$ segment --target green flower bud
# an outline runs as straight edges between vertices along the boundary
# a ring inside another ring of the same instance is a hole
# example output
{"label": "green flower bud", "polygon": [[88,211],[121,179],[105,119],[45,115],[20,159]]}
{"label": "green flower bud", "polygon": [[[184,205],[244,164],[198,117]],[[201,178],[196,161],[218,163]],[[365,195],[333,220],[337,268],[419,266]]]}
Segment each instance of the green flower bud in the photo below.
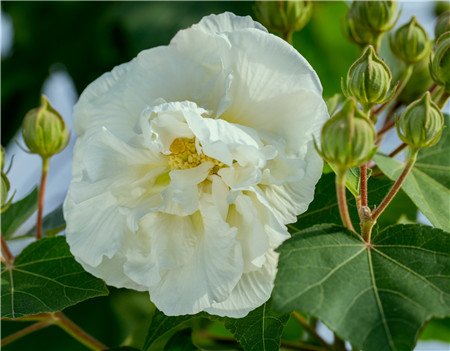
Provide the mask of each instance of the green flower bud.
{"label": "green flower bud", "polygon": [[41,106],[31,110],[25,116],[22,126],[22,132],[25,143],[28,147],[31,153],[40,154],[44,159],[62,151],[68,143],[69,137],[64,121],[60,115],[50,104],[44,94],[41,99]]}
{"label": "green flower bud", "polygon": [[399,59],[407,64],[410,64],[418,62],[425,58],[429,53],[431,49],[431,43],[426,32],[420,24],[418,24],[416,19],[413,15],[410,22],[397,29],[393,36],[390,36],[390,45],[392,53]]}
{"label": "green flower bud", "polygon": [[362,104],[370,107],[375,104],[383,103],[392,97],[394,90],[393,90],[388,94],[391,82],[392,75],[387,65],[382,60],[378,58],[374,49],[372,46],[368,46],[361,57],[351,66],[348,72],[346,82],[347,88],[344,87],[343,78],[341,82],[343,92],[346,97],[352,97]]}
{"label": "green flower bud", "polygon": [[358,27],[376,33],[388,31],[393,28],[396,22],[397,10],[397,1],[372,1],[366,0],[364,1],[353,1],[351,7],[347,16],[351,18]]}
{"label": "green flower bud", "polygon": [[5,151],[2,145],[1,147],[1,170],[2,172],[4,168],[5,158]]}
{"label": "green flower bud", "polygon": [[439,141],[444,125],[444,118],[439,108],[431,99],[430,93],[426,92],[420,99],[412,103],[406,108],[401,117],[397,119],[396,124],[398,134],[401,140],[414,149],[418,149],[435,145]]}
{"label": "green flower bud", "polygon": [[310,20],[312,12],[312,3],[310,0],[304,1],[286,1],[281,0],[277,1],[256,1],[255,13],[258,20],[266,27],[272,30],[274,30],[284,35],[301,30]]}
{"label": "green flower bud", "polygon": [[435,27],[435,38],[439,38],[440,36],[446,32],[450,31],[450,11],[447,11],[442,14],[441,14],[437,20]]}
{"label": "green flower bud", "polygon": [[347,99],[342,108],[329,120],[324,124],[321,134],[321,151],[316,144],[316,149],[323,158],[328,162],[335,165],[339,170],[344,171],[352,167],[356,167],[366,162],[372,157],[376,150],[375,143],[376,137],[376,133],[373,125],[370,121],[358,108],[355,99]]}
{"label": "green flower bud", "polygon": [[1,213],[3,213],[10,205],[12,201],[12,197],[9,201],[7,201],[8,193],[10,189],[10,185],[9,181],[3,171],[1,173],[1,195],[0,193],[1,199]]}
{"label": "green flower bud", "polygon": [[447,92],[450,92],[450,32],[446,32],[439,37],[435,47],[434,53],[432,53],[430,60],[430,72],[432,77],[436,84],[443,86]]}

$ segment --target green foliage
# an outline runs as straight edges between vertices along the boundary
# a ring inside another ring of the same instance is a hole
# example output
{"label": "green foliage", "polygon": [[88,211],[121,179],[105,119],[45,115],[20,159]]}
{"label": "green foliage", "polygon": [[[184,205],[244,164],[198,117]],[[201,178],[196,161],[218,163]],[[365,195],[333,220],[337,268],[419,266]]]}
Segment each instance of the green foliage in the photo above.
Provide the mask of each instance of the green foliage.
{"label": "green foliage", "polygon": [[442,319],[433,319],[427,323],[423,331],[420,336],[420,340],[437,340],[445,342],[450,343],[450,318],[446,318]]}
{"label": "green foliage", "polygon": [[58,311],[92,297],[106,295],[108,291],[104,283],[98,279],[85,272],[72,256],[64,237],[55,237],[53,238],[45,238],[31,244],[14,260],[12,266],[8,266],[2,263],[1,280],[2,289],[1,294],[1,317],[17,318],[33,314]]}
{"label": "green foliage", "polygon": [[192,343],[192,339],[191,337],[192,331],[189,327],[185,329],[181,330],[174,334],[165,346],[163,351],[195,351],[200,350]]}
{"label": "green foliage", "polygon": [[34,188],[32,192],[22,199],[14,203],[9,207],[7,211],[2,214],[1,223],[1,227],[2,233],[5,238],[9,238],[37,209],[38,189]]}
{"label": "green foliage", "polygon": [[275,308],[282,311],[301,310],[318,317],[340,336],[358,348],[370,351],[412,350],[420,328],[424,322],[433,316],[442,317],[450,313],[450,287],[449,252],[450,234],[440,230],[418,225],[397,225],[389,227],[373,237],[372,245],[366,245],[359,235],[338,226],[326,224],[308,229],[295,234],[279,247],[280,257],[273,295]]}
{"label": "green foliage", "polygon": [[250,312],[246,317],[238,319],[226,318],[218,318],[223,321],[226,328],[230,331],[243,347],[244,351],[257,351],[262,350],[271,351],[275,351],[279,350],[283,329],[289,318],[289,313],[278,313],[272,310],[272,301],[270,300],[258,308]]}

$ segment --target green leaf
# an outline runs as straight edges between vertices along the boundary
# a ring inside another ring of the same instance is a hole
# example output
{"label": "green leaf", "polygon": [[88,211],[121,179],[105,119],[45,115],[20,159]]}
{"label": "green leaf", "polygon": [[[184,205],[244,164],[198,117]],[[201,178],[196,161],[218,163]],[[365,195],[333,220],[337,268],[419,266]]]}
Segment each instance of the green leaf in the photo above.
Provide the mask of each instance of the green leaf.
{"label": "green leaf", "polygon": [[273,294],[274,307],[278,310],[285,311],[300,310],[318,317],[332,330],[356,347],[365,351],[383,351],[412,350],[419,331],[424,322],[433,317],[441,318],[450,314],[450,234],[438,229],[420,225],[397,225],[389,227],[374,236],[371,245],[366,245],[358,234],[336,225],[325,224],[310,228],[295,234],[278,248],[280,256]]}
{"label": "green leaf", "polygon": [[2,262],[1,281],[1,317],[17,318],[32,314],[58,311],[93,297],[107,295],[108,291],[103,281],[94,277],[83,270],[80,264],[75,261],[63,236],[44,238],[29,245],[16,258],[10,268]]}
{"label": "green leaf", "polygon": [[164,351],[196,351],[200,350],[192,343],[192,336],[191,338],[192,331],[190,328],[186,328],[175,333],[164,347]]}
{"label": "green leaf", "polygon": [[380,227],[384,228],[391,225],[398,224],[408,224],[415,223],[417,219],[417,208],[415,205],[404,192],[401,188],[400,190],[396,195],[389,205],[388,209],[377,219],[377,223]]}
{"label": "green leaf", "polygon": [[[44,217],[43,222],[43,230],[46,236],[54,236],[65,228],[65,223],[62,206],[59,206],[54,210],[46,216]],[[35,225],[26,235],[34,235],[36,230]]]}
{"label": "green leaf", "polygon": [[[401,187],[414,203],[435,227],[447,230],[450,228],[450,208],[449,204],[450,192],[449,188],[440,183],[422,170],[414,167],[403,183]],[[381,171],[391,179],[396,180],[404,169],[405,165],[401,162],[380,154],[374,156],[374,160]],[[419,151],[419,155],[423,150]]]}
{"label": "green leaf", "polygon": [[450,344],[450,318],[443,319],[433,319],[427,323],[423,331],[420,336],[420,340],[437,340],[446,342]]}
{"label": "green leaf", "polygon": [[150,350],[152,345],[159,339],[164,336],[172,334],[182,326],[183,326],[192,319],[198,317],[195,315],[171,316],[167,316],[162,312],[158,310],[155,310],[145,341],[144,345],[143,350]]}
{"label": "green leaf", "polygon": [[[353,196],[359,196],[360,194],[360,168],[356,167],[355,167],[348,169],[346,176],[346,185],[347,189],[351,192]],[[337,172],[337,168],[333,165],[332,164],[328,164],[328,165],[334,172],[335,173]],[[367,171],[367,178],[368,180],[372,172],[370,168]]]}
{"label": "green leaf", "polygon": [[[323,175],[316,186],[316,188],[313,202],[310,205],[307,212],[299,216],[296,223],[288,225],[290,232],[295,232],[312,226],[316,224],[331,223],[340,224],[341,222],[336,196],[335,185],[335,175],[331,173]],[[372,177],[368,179],[368,196],[369,204],[373,205],[381,202],[385,195],[389,190],[393,183],[385,178],[374,178]],[[347,202],[351,218],[355,228],[358,228],[360,220],[358,214],[354,197],[347,191]],[[386,214],[383,213],[380,218]]]}
{"label": "green leaf", "polygon": [[2,214],[1,223],[1,228],[3,235],[6,239],[10,237],[37,209],[38,194],[38,190],[36,186],[31,193],[22,199],[14,203],[9,207],[7,211]]}
{"label": "green leaf", "polygon": [[238,319],[211,316],[213,318],[223,321],[226,328],[233,334],[236,339],[243,347],[245,351],[258,351],[262,350],[271,351],[269,350],[278,351],[280,347],[281,337],[284,327],[289,319],[290,313],[280,313],[273,311],[271,299],[258,308],[250,312],[246,317]]}

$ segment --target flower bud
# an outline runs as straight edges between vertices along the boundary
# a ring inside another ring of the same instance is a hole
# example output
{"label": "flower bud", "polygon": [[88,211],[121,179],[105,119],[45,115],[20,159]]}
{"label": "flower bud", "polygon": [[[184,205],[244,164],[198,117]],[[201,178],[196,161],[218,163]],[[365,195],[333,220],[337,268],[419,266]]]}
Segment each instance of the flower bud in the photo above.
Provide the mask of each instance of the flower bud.
{"label": "flower bud", "polygon": [[22,132],[25,143],[28,147],[31,153],[38,154],[45,158],[60,152],[65,148],[69,140],[69,136],[64,121],[60,115],[50,104],[44,94],[41,98],[41,106],[31,110],[25,116],[22,126]]}
{"label": "flower bud", "polygon": [[272,30],[274,30],[282,34],[291,33],[301,30],[308,22],[310,20],[312,12],[312,3],[310,0],[304,1],[305,0],[295,1],[284,1],[281,0],[277,1],[256,1],[255,13],[258,20],[266,27]]}
{"label": "flower bud", "polygon": [[335,165],[339,170],[344,171],[352,167],[356,167],[366,162],[372,157],[376,150],[375,143],[376,137],[376,133],[372,123],[358,108],[355,99],[347,99],[341,110],[325,123],[322,129],[321,136],[321,151],[316,144],[316,149],[323,158],[328,162]]}
{"label": "flower bud", "polygon": [[5,151],[2,145],[1,147],[1,170],[2,172],[4,168],[5,158]]}
{"label": "flower bud", "polygon": [[437,106],[431,99],[430,93],[426,92],[420,99],[412,103],[406,108],[401,117],[397,119],[396,124],[398,134],[401,140],[414,149],[418,149],[435,145],[439,141],[444,125],[444,119],[440,110]]}
{"label": "flower bud", "polygon": [[399,59],[407,64],[410,64],[418,62],[425,58],[429,54],[431,47],[431,43],[426,32],[420,24],[418,24],[416,19],[413,15],[410,22],[397,29],[393,36],[390,36],[390,45],[392,53]]}
{"label": "flower bud", "polygon": [[1,173],[1,195],[0,193],[1,199],[1,213],[2,213],[8,208],[10,204],[12,199],[9,201],[7,201],[8,193],[10,189],[10,185],[9,181],[3,171]]}
{"label": "flower bud", "polygon": [[434,53],[432,53],[430,61],[430,72],[432,77],[436,84],[443,86],[447,92],[450,92],[450,32],[446,32],[439,37],[435,47]]}
{"label": "flower bud", "polygon": [[450,11],[446,11],[438,17],[435,27],[435,38],[439,38],[440,36],[446,32],[450,31]]}
{"label": "flower bud", "polygon": [[362,104],[370,106],[375,104],[384,103],[393,95],[393,90],[388,94],[391,82],[392,75],[387,65],[382,60],[378,58],[374,49],[372,46],[368,46],[361,57],[351,66],[348,72],[346,83],[348,88],[345,88],[342,79],[342,90],[347,97],[352,97]]}
{"label": "flower bud", "polygon": [[376,33],[388,31],[395,25],[397,13],[397,1],[369,1],[353,1],[348,15],[355,23],[360,28]]}

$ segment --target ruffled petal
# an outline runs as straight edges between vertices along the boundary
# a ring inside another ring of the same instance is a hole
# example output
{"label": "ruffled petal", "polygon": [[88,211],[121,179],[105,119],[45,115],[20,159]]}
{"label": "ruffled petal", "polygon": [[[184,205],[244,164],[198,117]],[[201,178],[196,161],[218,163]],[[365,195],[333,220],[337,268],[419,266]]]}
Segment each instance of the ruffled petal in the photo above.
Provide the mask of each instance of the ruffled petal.
{"label": "ruffled petal", "polygon": [[195,314],[209,307],[216,302],[225,301],[238,282],[242,274],[243,265],[241,247],[235,239],[237,230],[221,220],[220,215],[212,204],[208,205],[203,204],[201,208],[201,215],[197,213],[190,217],[197,225],[194,234],[199,238],[194,253],[189,261],[180,267],[162,272],[162,280],[157,286],[150,289],[150,297],[157,307],[167,315]]}

